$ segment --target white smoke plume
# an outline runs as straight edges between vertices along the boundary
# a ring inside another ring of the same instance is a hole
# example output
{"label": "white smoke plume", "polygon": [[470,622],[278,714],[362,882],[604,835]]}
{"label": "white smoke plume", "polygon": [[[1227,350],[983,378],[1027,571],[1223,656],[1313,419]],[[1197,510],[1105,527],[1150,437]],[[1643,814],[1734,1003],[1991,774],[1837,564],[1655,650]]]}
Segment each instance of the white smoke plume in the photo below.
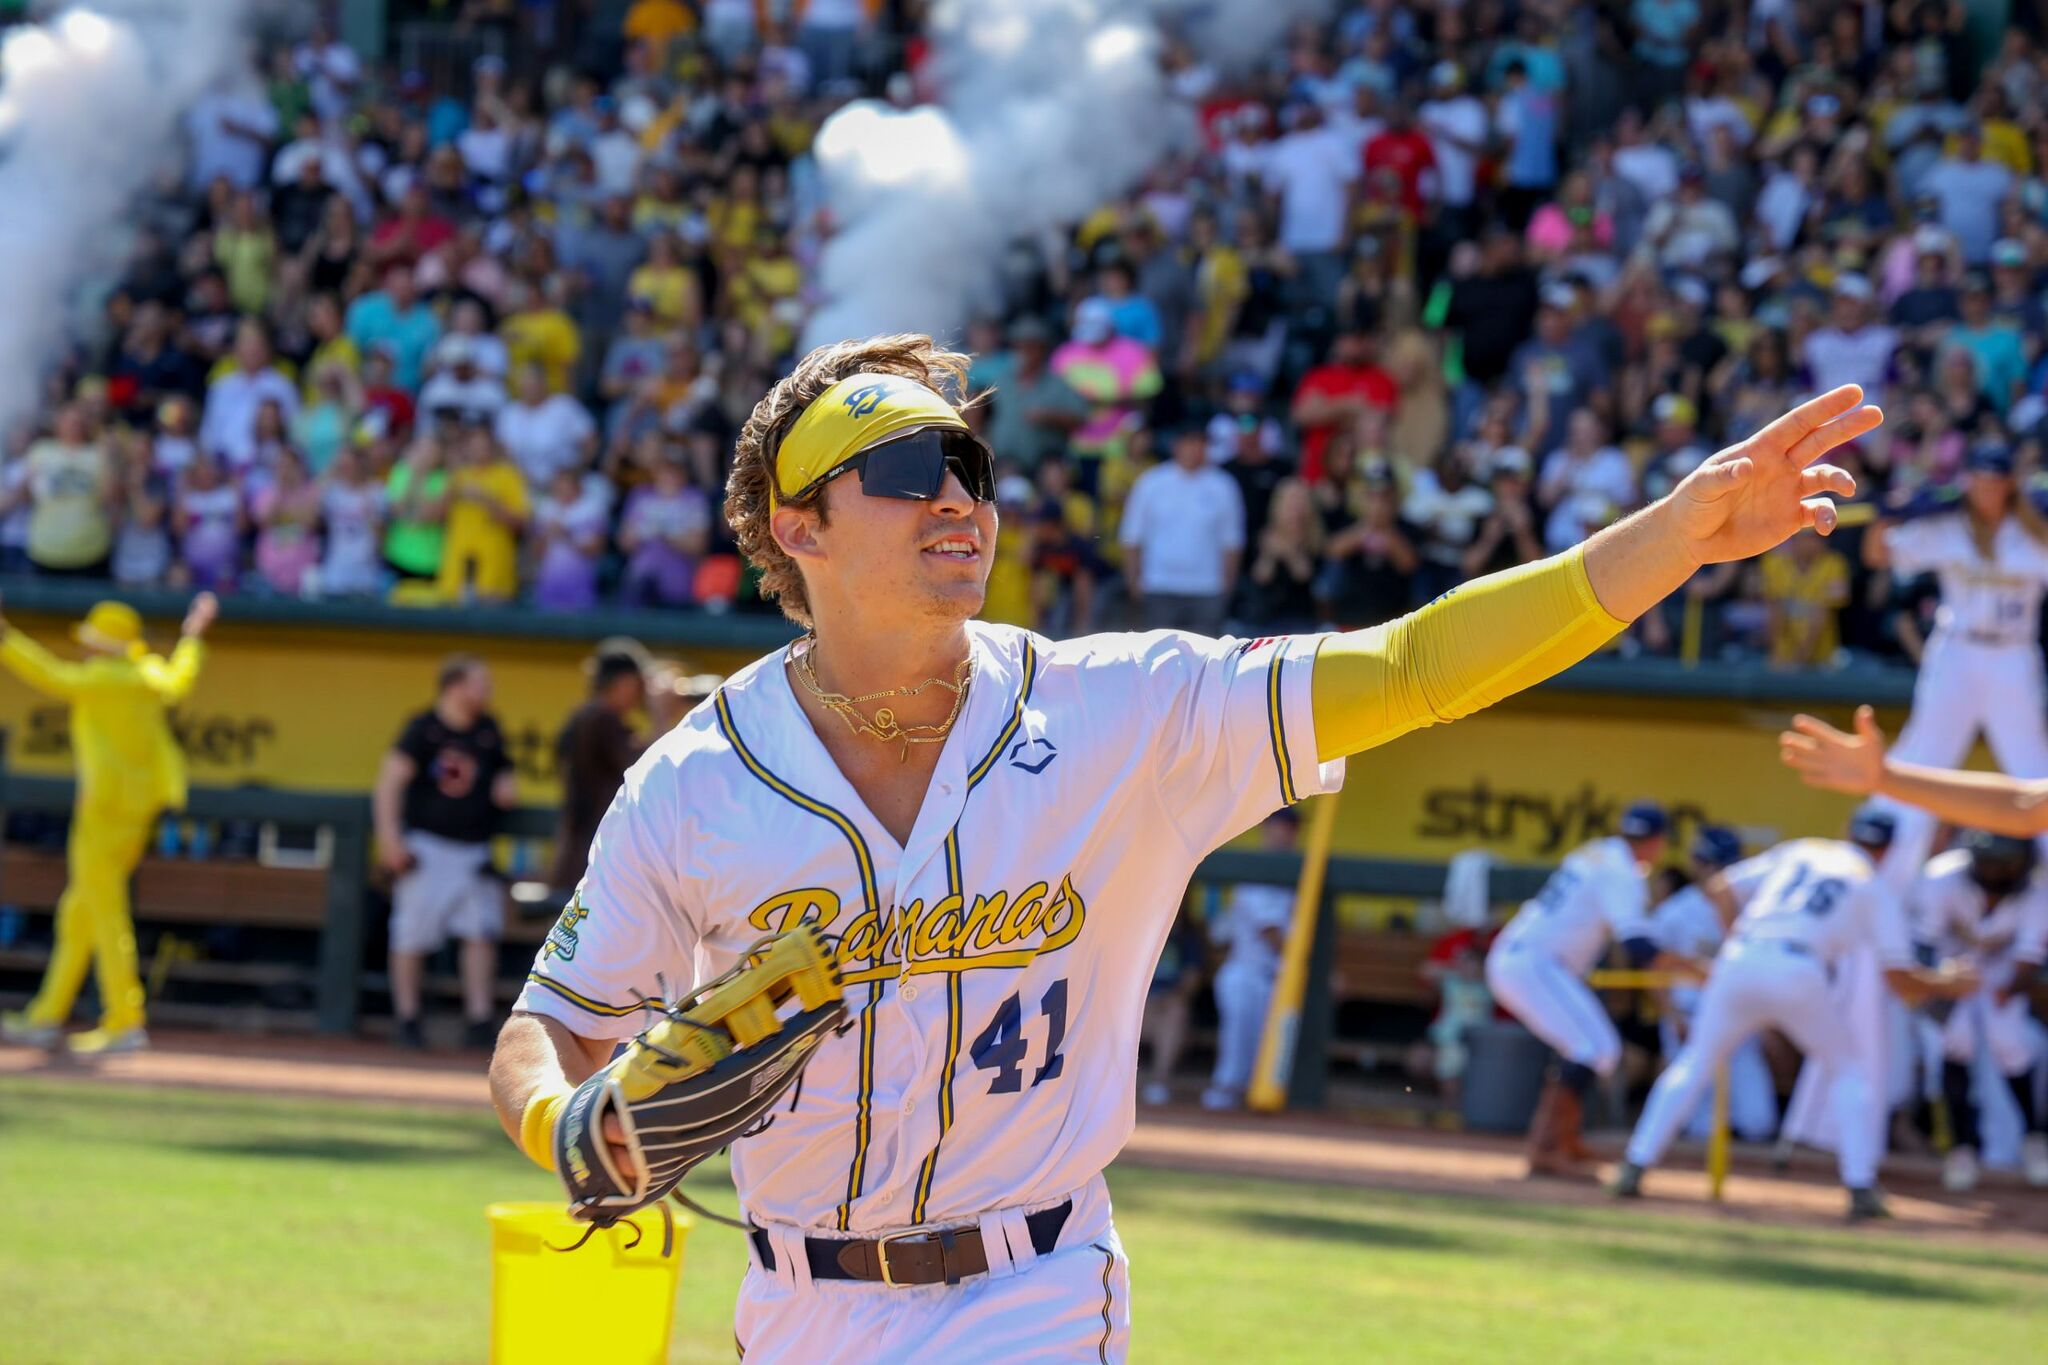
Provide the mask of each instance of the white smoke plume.
{"label": "white smoke plume", "polygon": [[1107,200],[1126,192],[1192,131],[1189,113],[1171,98],[1159,66],[1165,23],[1186,36],[1205,59],[1227,67],[1274,52],[1289,24],[1326,8],[1326,0],[938,0],[930,24],[934,69],[944,102],[903,111],[875,101],[856,101],[835,114],[819,132],[815,153],[835,229],[820,260],[819,285],[827,300],[806,326],[806,345],[900,330],[948,333],[994,297],[1003,251],[1013,241],[1067,226]]}
{"label": "white smoke plume", "polygon": [[182,115],[212,84],[247,63],[247,0],[92,0],[63,8],[44,23],[11,29],[0,49],[0,270],[7,282],[4,306],[0,306],[0,433],[35,412],[43,373],[67,339],[71,299],[88,276],[113,264],[130,235],[126,219],[137,198],[178,155]]}

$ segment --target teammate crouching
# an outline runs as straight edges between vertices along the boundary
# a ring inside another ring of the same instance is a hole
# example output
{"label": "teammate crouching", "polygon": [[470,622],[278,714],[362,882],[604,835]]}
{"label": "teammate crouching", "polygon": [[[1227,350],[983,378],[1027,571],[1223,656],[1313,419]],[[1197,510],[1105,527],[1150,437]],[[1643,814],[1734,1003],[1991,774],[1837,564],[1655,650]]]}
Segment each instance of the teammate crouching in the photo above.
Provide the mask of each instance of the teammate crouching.
{"label": "teammate crouching", "polygon": [[1967,968],[1936,970],[1916,966],[1902,906],[1876,873],[1876,863],[1895,834],[1890,813],[1863,809],[1851,821],[1848,841],[1803,838],[1780,845],[1709,880],[1705,889],[1733,925],[1713,964],[1687,1044],[1655,1083],[1611,1188],[1619,1198],[1639,1196],[1643,1172],[1660,1159],[1735,1047],[1764,1028],[1779,1028],[1832,1078],[1829,1100],[1839,1137],[1837,1157],[1852,1220],[1886,1215],[1875,1181],[1883,1126],[1882,1105],[1829,987],[1831,964],[1867,943],[1876,948],[1887,985],[1909,1003],[1966,997],[1977,989],[1976,975]]}
{"label": "teammate crouching", "polygon": [[1633,967],[1676,966],[1683,960],[1659,950],[1648,915],[1647,872],[1662,855],[1668,834],[1665,813],[1654,804],[1639,801],[1624,812],[1617,836],[1593,841],[1574,851],[1500,932],[1487,958],[1487,981],[1495,999],[1556,1052],[1557,1061],[1547,1076],[1530,1126],[1528,1156],[1531,1175],[1570,1175],[1590,1155],[1581,1143],[1584,1099],[1595,1079],[1610,1076],[1621,1058],[1621,1041],[1615,1025],[1584,979],[1606,952],[1610,939],[1620,941]]}

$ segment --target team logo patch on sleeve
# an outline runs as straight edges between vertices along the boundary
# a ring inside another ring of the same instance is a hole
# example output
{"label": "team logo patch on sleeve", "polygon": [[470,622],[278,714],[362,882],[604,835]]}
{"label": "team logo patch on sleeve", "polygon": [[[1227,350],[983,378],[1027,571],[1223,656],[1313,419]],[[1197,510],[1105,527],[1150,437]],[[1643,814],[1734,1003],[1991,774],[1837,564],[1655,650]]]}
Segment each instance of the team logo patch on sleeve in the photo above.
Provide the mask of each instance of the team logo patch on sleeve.
{"label": "team logo patch on sleeve", "polygon": [[543,956],[559,958],[564,961],[574,960],[578,945],[577,926],[589,916],[589,910],[581,904],[580,891],[574,894],[548,935],[543,948]]}
{"label": "team logo patch on sleeve", "polygon": [[1016,742],[1009,754],[1009,765],[1035,775],[1043,771],[1057,755],[1057,751],[1050,741],[1040,737]]}

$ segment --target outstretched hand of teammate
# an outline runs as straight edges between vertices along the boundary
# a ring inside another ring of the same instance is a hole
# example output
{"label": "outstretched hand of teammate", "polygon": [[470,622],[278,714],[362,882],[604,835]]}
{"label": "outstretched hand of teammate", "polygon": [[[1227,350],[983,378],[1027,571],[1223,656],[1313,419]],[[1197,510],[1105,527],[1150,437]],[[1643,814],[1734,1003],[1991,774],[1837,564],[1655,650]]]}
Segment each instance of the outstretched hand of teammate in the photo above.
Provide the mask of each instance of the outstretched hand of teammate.
{"label": "outstretched hand of teammate", "polygon": [[1846,733],[1819,719],[1802,713],[1794,717],[1791,729],[1780,734],[1780,759],[1810,786],[1862,796],[1876,792],[1883,778],[1886,743],[1870,706],[1864,705],[1855,712],[1855,734]]}
{"label": "outstretched hand of teammate", "polygon": [[1819,463],[1828,453],[1874,430],[1884,420],[1880,409],[1862,404],[1863,392],[1857,385],[1845,385],[1807,401],[1742,442],[1718,452],[1686,477],[1670,495],[1670,525],[1701,565],[1748,558],[1770,550],[1806,528],[1827,535],[1837,523],[1831,496],[1850,497],[1857,487],[1850,473],[1834,465]]}

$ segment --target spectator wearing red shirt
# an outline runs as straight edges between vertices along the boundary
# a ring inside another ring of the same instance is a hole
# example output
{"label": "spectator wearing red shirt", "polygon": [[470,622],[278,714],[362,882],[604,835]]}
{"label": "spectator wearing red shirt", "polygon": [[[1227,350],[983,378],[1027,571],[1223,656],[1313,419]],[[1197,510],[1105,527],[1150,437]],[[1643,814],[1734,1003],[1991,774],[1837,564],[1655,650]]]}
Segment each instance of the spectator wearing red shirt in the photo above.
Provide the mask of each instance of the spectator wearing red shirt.
{"label": "spectator wearing red shirt", "polygon": [[393,356],[387,347],[379,346],[371,350],[364,360],[363,385],[363,403],[365,415],[378,414],[384,431],[401,438],[410,432],[415,417],[415,405],[411,395],[395,385]]}
{"label": "spectator wearing red shirt", "polygon": [[422,257],[444,245],[456,234],[453,224],[431,211],[429,187],[416,179],[405,191],[397,214],[376,228],[367,247],[367,258],[379,267],[391,264],[417,265]]}
{"label": "spectator wearing red shirt", "polygon": [[1399,390],[1391,376],[1377,364],[1376,347],[1372,333],[1353,329],[1339,334],[1332,343],[1328,361],[1305,374],[1292,400],[1292,417],[1302,436],[1301,476],[1311,484],[1320,479],[1324,454],[1333,433],[1343,425],[1356,422],[1369,407],[1391,412],[1398,402]]}
{"label": "spectator wearing red shirt", "polygon": [[1413,126],[1412,113],[1402,101],[1394,100],[1387,105],[1385,128],[1366,142],[1363,151],[1364,181],[1369,184],[1377,171],[1390,170],[1399,178],[1401,203],[1414,220],[1421,221],[1425,207],[1423,175],[1436,170],[1436,159],[1429,139]]}

